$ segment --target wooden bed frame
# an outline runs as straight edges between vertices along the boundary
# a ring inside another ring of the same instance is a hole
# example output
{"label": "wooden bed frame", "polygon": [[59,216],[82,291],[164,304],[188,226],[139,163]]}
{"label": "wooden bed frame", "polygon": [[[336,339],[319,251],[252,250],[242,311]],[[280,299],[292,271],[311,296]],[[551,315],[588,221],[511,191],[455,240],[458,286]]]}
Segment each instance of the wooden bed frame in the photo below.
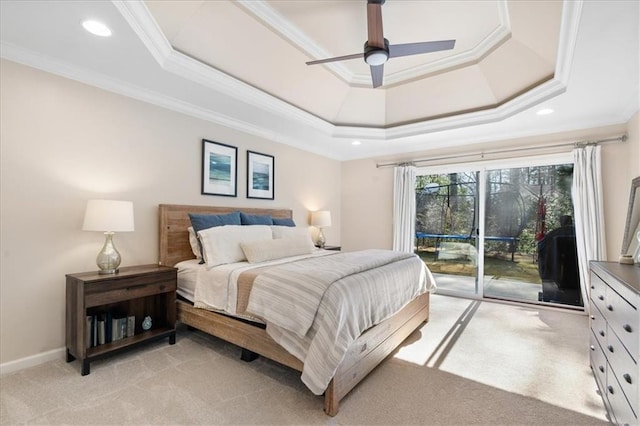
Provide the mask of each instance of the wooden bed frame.
{"label": "wooden bed frame", "polygon": [[[392,352],[415,330],[428,320],[429,312],[429,293],[425,293],[412,301],[393,316],[366,331],[352,344],[325,391],[324,411],[330,416],[335,416],[338,412],[340,400]],[[263,326],[236,319],[226,315],[192,307],[190,303],[179,300],[177,304],[177,317],[179,321],[250,351],[302,372],[303,363],[285,350],[268,336]],[[266,214],[279,218],[292,218],[292,211],[285,209],[264,209],[205,206],[167,205],[159,205],[160,226],[159,257],[161,265],[173,266],[180,261],[194,258],[189,242],[187,227],[192,226],[187,213],[214,214],[225,214],[240,210],[248,214]]]}

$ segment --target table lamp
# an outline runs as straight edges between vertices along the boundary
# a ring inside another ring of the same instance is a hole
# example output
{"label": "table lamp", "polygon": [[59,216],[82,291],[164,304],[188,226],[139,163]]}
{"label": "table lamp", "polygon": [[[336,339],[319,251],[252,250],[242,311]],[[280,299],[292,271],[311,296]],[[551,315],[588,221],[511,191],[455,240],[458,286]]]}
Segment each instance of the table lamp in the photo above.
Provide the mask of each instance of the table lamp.
{"label": "table lamp", "polygon": [[330,227],[331,225],[331,216],[330,211],[324,210],[320,211],[312,212],[311,217],[311,225],[318,228],[319,231],[316,242],[316,246],[324,249],[325,243],[325,238],[323,232],[323,228]]}
{"label": "table lamp", "polygon": [[105,243],[102,249],[97,256],[96,261],[100,274],[114,274],[118,272],[118,268],[121,262],[121,257],[113,243],[113,236],[115,232],[129,232],[134,231],[134,224],[133,203],[129,201],[99,200],[89,200],[86,207],[84,221],[82,229],[86,231],[99,231],[104,232],[105,238]]}

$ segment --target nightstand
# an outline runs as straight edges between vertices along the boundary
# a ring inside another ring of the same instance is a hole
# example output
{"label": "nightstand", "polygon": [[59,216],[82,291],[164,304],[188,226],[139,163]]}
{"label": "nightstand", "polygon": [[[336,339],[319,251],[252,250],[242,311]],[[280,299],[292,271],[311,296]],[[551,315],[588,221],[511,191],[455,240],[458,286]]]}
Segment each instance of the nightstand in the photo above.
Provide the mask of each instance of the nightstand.
{"label": "nightstand", "polygon": [[341,246],[333,246],[325,245],[324,248],[324,250],[341,251]]}
{"label": "nightstand", "polygon": [[66,361],[70,362],[77,358],[81,363],[81,372],[83,376],[90,373],[89,363],[98,357],[148,341],[168,337],[170,345],[175,343],[177,268],[154,265],[143,266],[123,267],[115,274],[100,274],[96,272],[79,273],[66,275]]}

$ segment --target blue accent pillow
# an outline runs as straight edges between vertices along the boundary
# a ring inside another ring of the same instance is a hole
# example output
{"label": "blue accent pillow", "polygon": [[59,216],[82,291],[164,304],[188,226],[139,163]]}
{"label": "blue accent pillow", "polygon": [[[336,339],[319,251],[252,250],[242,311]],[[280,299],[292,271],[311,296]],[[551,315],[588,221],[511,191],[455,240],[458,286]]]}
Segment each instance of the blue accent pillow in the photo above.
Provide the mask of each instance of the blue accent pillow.
{"label": "blue accent pillow", "polygon": [[[197,235],[198,231],[218,226],[231,225],[241,225],[240,212],[236,211],[228,214],[220,215],[213,215],[189,213],[190,220],[196,234]],[[203,253],[202,243],[198,237],[198,244],[200,248],[200,252]],[[204,264],[204,255],[199,264]]]}
{"label": "blue accent pillow", "polygon": [[253,215],[247,214],[240,212],[241,225],[273,225],[273,221],[270,215]]}
{"label": "blue accent pillow", "polygon": [[273,225],[295,227],[296,225],[292,218],[272,218],[273,222]]}
{"label": "blue accent pillow", "polygon": [[241,225],[240,212],[234,212],[229,214],[219,215],[215,215],[199,214],[189,213],[190,220],[196,234],[198,231],[218,226],[231,225]]}

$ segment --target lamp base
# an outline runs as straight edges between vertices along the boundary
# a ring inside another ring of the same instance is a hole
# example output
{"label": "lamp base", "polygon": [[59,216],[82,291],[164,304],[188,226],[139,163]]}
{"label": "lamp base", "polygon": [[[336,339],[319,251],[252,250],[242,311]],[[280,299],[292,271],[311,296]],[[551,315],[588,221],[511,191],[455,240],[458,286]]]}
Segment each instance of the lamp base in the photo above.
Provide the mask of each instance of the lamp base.
{"label": "lamp base", "polygon": [[326,243],[325,237],[323,233],[323,229],[319,227],[319,231],[316,242],[316,246],[322,249],[325,247],[325,241]]}
{"label": "lamp base", "polygon": [[99,274],[114,274],[118,272],[118,268],[121,262],[121,257],[114,245],[112,240],[114,233],[112,232],[105,232],[105,243],[102,249],[97,255],[96,262],[99,269]]}

